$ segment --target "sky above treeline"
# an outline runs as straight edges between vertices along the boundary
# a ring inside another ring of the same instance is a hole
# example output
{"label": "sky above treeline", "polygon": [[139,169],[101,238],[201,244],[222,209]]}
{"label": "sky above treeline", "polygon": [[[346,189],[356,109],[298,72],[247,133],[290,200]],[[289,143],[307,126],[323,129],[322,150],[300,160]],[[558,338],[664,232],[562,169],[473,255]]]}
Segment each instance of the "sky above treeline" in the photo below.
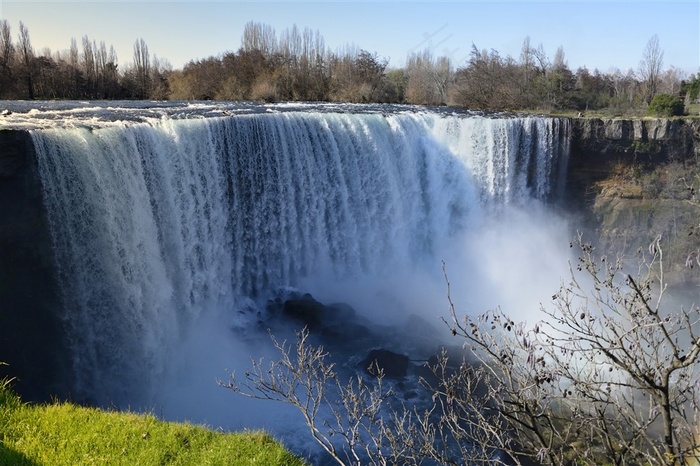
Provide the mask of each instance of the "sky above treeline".
{"label": "sky above treeline", "polygon": [[601,71],[637,69],[647,42],[656,33],[664,55],[664,69],[674,66],[687,74],[700,72],[700,0],[662,1],[533,1],[370,2],[224,1],[205,2],[189,1],[70,1],[0,0],[0,18],[9,20],[16,41],[20,20],[27,26],[34,49],[38,54],[46,46],[53,51],[68,50],[72,36],[81,44],[83,36],[115,47],[120,67],[133,62],[133,43],[140,38],[144,39],[151,53],[169,61],[175,69],[182,68],[187,62],[238,50],[245,24],[254,21],[271,25],[279,33],[293,25],[319,31],[331,51],[353,44],[390,60],[390,67],[404,67],[407,54],[429,48],[435,56],[448,56],[456,67],[466,64],[473,44],[480,49],[494,49],[504,56],[519,57],[524,39],[529,36],[532,47],[542,46],[551,61],[558,47],[562,45],[569,68],[574,70],[583,66]]}

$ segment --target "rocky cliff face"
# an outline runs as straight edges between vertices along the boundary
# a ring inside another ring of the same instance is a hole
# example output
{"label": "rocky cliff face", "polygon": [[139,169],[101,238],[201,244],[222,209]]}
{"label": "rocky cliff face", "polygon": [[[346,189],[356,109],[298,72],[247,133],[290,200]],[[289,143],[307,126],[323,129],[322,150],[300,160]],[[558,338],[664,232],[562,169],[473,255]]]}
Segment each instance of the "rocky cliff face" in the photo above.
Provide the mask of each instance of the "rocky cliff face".
{"label": "rocky cliff face", "polygon": [[618,172],[619,168],[636,166],[649,168],[672,162],[693,162],[700,154],[700,119],[694,119],[640,119],[632,120],[585,118],[572,119],[572,149],[569,174],[569,190],[573,198],[578,199],[597,181],[608,178]]}
{"label": "rocky cliff face", "polygon": [[576,133],[575,137],[584,145],[604,141],[612,144],[616,143],[623,147],[628,146],[634,141],[647,142],[654,141],[659,142],[670,141],[674,143],[692,144],[693,134],[697,134],[700,129],[700,120],[694,119],[636,119],[632,120],[618,119],[578,118],[572,120]]}
{"label": "rocky cliff face", "polygon": [[[15,387],[28,400],[44,400],[49,393],[65,394],[70,367],[66,359],[65,342],[56,307],[60,300],[54,269],[50,235],[43,206],[41,186],[30,136],[26,131],[0,130],[0,362],[7,362],[10,366],[0,366],[0,378],[4,375],[16,377]],[[49,380],[56,386],[46,386]]]}
{"label": "rocky cliff face", "polygon": [[698,262],[694,271],[685,267],[686,258],[700,248],[700,198],[700,171],[698,160],[700,153],[700,119],[643,119],[633,120],[573,119],[572,153],[569,166],[568,199],[569,206],[576,206],[586,221],[596,232],[601,250],[611,253],[632,257],[640,247],[644,249],[657,235],[661,234],[665,266],[675,282],[697,279]]}

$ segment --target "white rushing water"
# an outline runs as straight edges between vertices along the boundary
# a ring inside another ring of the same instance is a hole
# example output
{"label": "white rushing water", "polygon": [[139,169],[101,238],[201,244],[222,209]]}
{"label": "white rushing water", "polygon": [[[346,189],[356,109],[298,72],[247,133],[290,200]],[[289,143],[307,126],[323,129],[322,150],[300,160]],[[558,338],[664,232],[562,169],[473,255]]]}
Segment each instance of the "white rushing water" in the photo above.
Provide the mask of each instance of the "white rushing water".
{"label": "white rushing water", "polygon": [[[177,350],[187,341],[220,349],[219,335],[237,336],[231,329],[242,329],[255,320],[254,303],[267,301],[282,286],[322,293],[349,283],[396,284],[413,293],[422,287],[421,277],[431,275],[440,283],[439,262],[444,259],[453,270],[479,265],[479,272],[467,278],[475,285],[494,282],[500,298],[524,303],[522,287],[530,287],[533,273],[514,270],[521,261],[537,261],[543,274],[552,237],[545,230],[557,222],[551,213],[543,226],[537,205],[555,199],[562,188],[568,150],[567,120],[538,117],[489,118],[420,112],[359,114],[305,111],[189,119],[161,118],[146,122],[117,123],[99,128],[80,127],[35,129],[33,133],[64,299],[62,314],[71,341],[76,379],[74,394],[101,404],[133,405],[148,399],[154,381],[167,377],[183,354]],[[213,314],[224,316],[225,331],[192,330]],[[516,208],[513,223],[494,230],[494,219],[511,206]],[[192,365],[212,366],[212,359],[204,355]],[[216,376],[225,377],[225,367],[215,367]],[[531,242],[526,249],[511,237]],[[433,309],[436,317],[446,308]]]}

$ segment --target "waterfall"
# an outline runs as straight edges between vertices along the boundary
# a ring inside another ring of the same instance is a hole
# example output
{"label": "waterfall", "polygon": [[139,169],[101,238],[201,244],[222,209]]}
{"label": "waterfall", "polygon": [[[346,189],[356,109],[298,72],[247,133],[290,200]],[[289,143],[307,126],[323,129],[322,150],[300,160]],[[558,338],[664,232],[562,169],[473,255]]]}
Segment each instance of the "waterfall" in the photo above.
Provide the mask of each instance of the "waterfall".
{"label": "waterfall", "polygon": [[556,199],[562,188],[568,152],[568,121],[544,117],[491,118],[430,113],[323,113],[310,111],[244,115],[234,117],[181,119],[165,117],[149,122],[116,123],[102,128],[53,128],[32,130],[50,224],[63,300],[61,314],[72,346],[77,394],[100,404],[129,399],[129,394],[163,372],[171,349],[202,314],[223,310],[232,312],[251,300],[268,298],[277,287],[296,286],[304,280],[386,276],[394,270],[433,264],[452,238],[464,232],[501,206]]}

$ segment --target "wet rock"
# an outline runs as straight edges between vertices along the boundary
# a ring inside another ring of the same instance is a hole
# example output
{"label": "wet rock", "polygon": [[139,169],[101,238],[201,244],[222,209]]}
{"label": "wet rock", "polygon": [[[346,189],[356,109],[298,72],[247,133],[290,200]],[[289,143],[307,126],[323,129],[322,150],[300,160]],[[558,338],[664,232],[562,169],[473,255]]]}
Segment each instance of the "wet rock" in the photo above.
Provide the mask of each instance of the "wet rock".
{"label": "wet rock", "polygon": [[[33,161],[33,148],[29,134],[25,131],[11,130],[0,130],[0,177],[8,177],[23,176],[27,172],[27,165]],[[14,197],[19,198],[16,194]]]}
{"label": "wet rock", "polygon": [[298,321],[312,330],[318,329],[322,323],[326,310],[325,306],[320,302],[313,298],[314,297],[307,293],[299,297],[285,300],[281,310],[283,314]]}
{"label": "wet rock", "polygon": [[373,376],[377,376],[377,369],[382,370],[385,376],[391,378],[402,378],[406,376],[408,371],[409,360],[408,356],[400,354],[384,349],[372,349],[364,360],[359,364],[367,373]]}
{"label": "wet rock", "polygon": [[357,319],[357,313],[353,307],[348,304],[344,303],[335,303],[328,306],[325,315],[328,321],[334,323],[350,321]]}
{"label": "wet rock", "polygon": [[653,120],[645,121],[645,125],[647,129],[648,138],[652,140],[657,140],[668,139],[671,132],[671,128],[670,121],[666,119],[657,119]]}
{"label": "wet rock", "polygon": [[371,330],[366,326],[355,322],[343,322],[325,326],[321,329],[320,334],[325,339],[334,341],[335,343],[355,346],[369,342],[370,338],[373,334]]}
{"label": "wet rock", "polygon": [[606,139],[619,140],[628,140],[632,138],[634,134],[632,120],[619,120],[615,119],[604,122],[604,133]]}
{"label": "wet rock", "polygon": [[639,141],[647,141],[648,137],[646,128],[642,120],[633,120],[633,134],[632,136],[634,140]]}

